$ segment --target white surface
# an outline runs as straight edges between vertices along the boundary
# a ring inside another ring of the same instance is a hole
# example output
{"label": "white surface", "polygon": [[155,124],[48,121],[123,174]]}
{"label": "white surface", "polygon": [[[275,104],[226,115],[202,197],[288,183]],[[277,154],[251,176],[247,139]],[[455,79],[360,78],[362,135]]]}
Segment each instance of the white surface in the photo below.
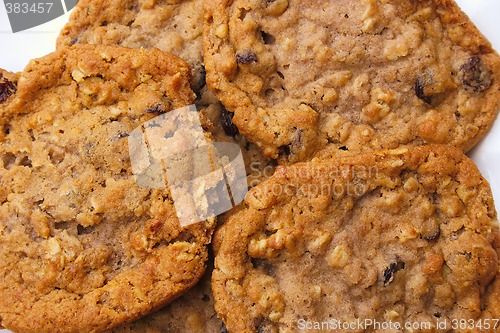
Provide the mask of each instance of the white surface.
{"label": "white surface", "polygon": [[[0,3],[0,67],[12,71],[21,71],[31,58],[39,57],[51,52],[55,49],[55,41],[60,28],[66,23],[69,13],[42,25],[16,34],[12,34],[3,3]],[[485,177],[490,182],[496,202],[497,211],[500,211],[500,120],[497,120],[489,134],[470,154],[475,161]],[[484,34],[492,43],[496,50],[500,52],[500,0],[456,0],[457,2]],[[0,333],[8,333],[8,330],[0,330]]]}

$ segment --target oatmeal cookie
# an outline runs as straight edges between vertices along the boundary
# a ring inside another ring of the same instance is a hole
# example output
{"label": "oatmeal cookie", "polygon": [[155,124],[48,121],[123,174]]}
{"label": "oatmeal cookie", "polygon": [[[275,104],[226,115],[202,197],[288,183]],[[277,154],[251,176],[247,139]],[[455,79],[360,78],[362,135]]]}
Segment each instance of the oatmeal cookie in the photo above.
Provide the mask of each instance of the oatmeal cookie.
{"label": "oatmeal cookie", "polygon": [[129,324],[123,325],[107,333],[177,333],[181,332],[192,333],[220,333],[224,332],[224,325],[215,313],[213,297],[210,284],[212,269],[207,268],[207,272],[197,285],[170,304],[160,310],[134,322]]}
{"label": "oatmeal cookie", "polygon": [[228,112],[221,103],[216,101],[208,102],[201,101],[208,106],[200,108],[200,118],[204,129],[210,134],[214,141],[219,142],[229,142],[239,145],[244,160],[247,176],[247,183],[250,188],[255,186],[264,180],[270,177],[274,172],[277,164],[274,159],[268,158],[264,155],[261,149],[254,144],[250,142],[243,136],[239,132],[237,128],[232,122],[232,113]]}
{"label": "oatmeal cookie", "polygon": [[234,112],[234,123],[242,134],[262,148],[267,156],[280,159],[283,163],[307,160],[316,152],[326,147],[329,155],[347,150],[354,153],[396,148],[402,145],[449,144],[467,151],[481,139],[492,124],[500,106],[500,59],[489,43],[452,0],[430,0],[414,1],[392,0],[381,1],[367,0],[356,1],[242,0],[205,0],[204,48],[207,84],[230,112]]}
{"label": "oatmeal cookie", "polygon": [[[475,320],[500,317],[499,259],[500,251],[500,232],[490,188],[473,163],[456,147],[429,145],[376,152],[327,160],[318,159],[289,166],[279,166],[272,177],[255,187],[247,194],[245,207],[234,213],[217,233],[214,241],[216,257],[212,282],[216,310],[231,333],[270,332],[352,332],[352,326],[333,327],[339,323],[355,324],[360,320],[366,327],[355,332],[380,332],[373,323],[423,323],[431,326],[424,332],[437,332],[436,324],[446,322],[448,333],[454,320]],[[326,326],[319,330],[316,325],[326,322]],[[476,332],[496,332],[486,328]],[[465,329],[452,332],[470,332]],[[372,320],[370,327],[365,320]]]}
{"label": "oatmeal cookie", "polygon": [[132,173],[127,135],[158,114],[193,103],[195,96],[189,85],[190,71],[187,63],[178,57],[155,49],[143,50],[101,45],[74,45],[30,62],[17,81],[17,91],[0,111],[0,318],[3,326],[15,332],[99,332],[138,318],[174,299],[194,285],[203,275],[214,225],[212,220],[181,228],[169,189],[153,189],[139,186]]}
{"label": "oatmeal cookie", "polygon": [[173,53],[185,59],[191,65],[194,79],[192,88],[197,92],[204,84],[205,76],[202,53],[202,25],[203,19],[202,0],[107,0],[80,0],[73,10],[68,23],[61,31],[57,42],[58,46],[71,45],[78,43],[99,44],[112,44],[135,48],[150,48],[155,47],[165,51]]}

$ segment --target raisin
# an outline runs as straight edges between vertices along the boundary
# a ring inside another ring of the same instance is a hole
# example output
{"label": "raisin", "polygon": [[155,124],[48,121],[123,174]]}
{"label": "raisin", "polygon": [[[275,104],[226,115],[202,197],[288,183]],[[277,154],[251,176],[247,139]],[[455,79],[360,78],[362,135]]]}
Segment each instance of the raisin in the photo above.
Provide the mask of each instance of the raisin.
{"label": "raisin", "polygon": [[441,231],[438,227],[433,233],[421,234],[421,238],[428,241],[432,241],[436,239],[440,236],[441,232]]}
{"label": "raisin", "polygon": [[239,51],[236,55],[236,60],[240,63],[245,64],[249,64],[253,62],[257,62],[258,61],[257,56],[253,51],[245,50],[247,51]]}
{"label": "raisin", "polygon": [[147,109],[146,112],[149,113],[165,113],[166,111],[164,105],[160,104],[158,104],[153,106],[152,106]]}
{"label": "raisin", "polygon": [[426,95],[425,92],[425,88],[428,84],[427,80],[422,76],[418,76],[416,80],[414,88],[416,94],[418,98],[422,100],[428,104],[431,104],[432,99],[432,95]]}
{"label": "raisin", "polygon": [[405,268],[405,263],[400,260],[398,256],[395,262],[393,262],[385,269],[383,274],[384,278],[384,286],[386,286],[393,281],[395,273]]}
{"label": "raisin", "polygon": [[224,323],[222,323],[221,329],[221,333],[229,333]]}
{"label": "raisin", "polygon": [[232,121],[232,119],[234,115],[234,113],[227,111],[224,107],[222,108],[221,117],[222,127],[225,133],[229,136],[234,137],[239,134],[239,131]]}
{"label": "raisin", "polygon": [[5,78],[4,79],[2,74],[0,74],[0,102],[4,102],[7,98],[15,93],[17,89],[17,85],[13,82],[9,81],[9,80]]}
{"label": "raisin", "polygon": [[482,92],[489,88],[491,85],[491,73],[485,65],[479,56],[475,55],[468,59],[460,68],[460,79],[466,90],[472,91],[477,93]]}

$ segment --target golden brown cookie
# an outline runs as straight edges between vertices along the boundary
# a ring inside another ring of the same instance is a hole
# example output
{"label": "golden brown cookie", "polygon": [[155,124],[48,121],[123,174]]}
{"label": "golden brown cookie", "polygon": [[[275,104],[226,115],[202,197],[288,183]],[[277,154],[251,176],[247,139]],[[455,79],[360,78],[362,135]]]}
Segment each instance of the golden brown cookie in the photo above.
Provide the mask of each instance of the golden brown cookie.
{"label": "golden brown cookie", "polygon": [[107,0],[80,0],[72,11],[69,21],[60,33],[57,42],[58,46],[71,45],[78,43],[118,45],[135,48],[150,48],[154,47],[178,55],[187,61],[192,68],[193,78],[193,88],[197,94],[204,84],[205,76],[202,53],[202,29],[203,13],[201,0]]}
{"label": "golden brown cookie", "polygon": [[156,312],[149,315],[132,323],[123,325],[109,332],[110,333],[177,333],[181,332],[192,333],[222,333],[224,325],[215,312],[210,280],[213,266],[207,270],[204,276],[197,285],[170,304]]}
{"label": "golden brown cookie", "polygon": [[[299,163],[292,166],[280,166],[272,177],[255,187],[247,194],[245,207],[234,213],[217,233],[214,241],[216,256],[212,283],[216,310],[231,333],[264,332],[394,332],[411,325],[420,325],[418,332],[498,332],[500,313],[499,299],[500,295],[499,280],[500,230],[489,186],[476,167],[460,150],[447,146],[431,145],[382,151],[356,156]],[[475,323],[473,329],[450,329],[461,320]],[[477,327],[489,317],[490,329]]]}
{"label": "golden brown cookie", "polygon": [[260,149],[254,144],[248,141],[245,137],[241,135],[236,127],[232,122],[232,113],[228,112],[218,101],[207,102],[203,98],[200,102],[208,104],[204,107],[200,107],[200,117],[203,127],[211,136],[214,141],[221,142],[227,142],[237,144],[240,148],[244,162],[247,175],[248,188],[254,187],[264,180],[270,177],[274,172],[277,164],[275,160],[266,157]]}
{"label": "golden brown cookie", "polygon": [[206,0],[205,8],[204,49],[208,85],[229,111],[234,112],[233,121],[243,135],[262,148],[267,156],[280,159],[283,163],[307,160],[326,146],[328,156],[347,150],[353,153],[410,145],[446,143],[467,151],[482,138],[492,123],[500,107],[500,58],[488,42],[452,0],[405,1],[401,0],[376,1],[370,0],[355,1],[243,0]]}
{"label": "golden brown cookie", "polygon": [[33,60],[19,76],[16,92],[0,110],[0,298],[0,320],[5,328],[18,332],[99,332],[142,316],[174,299],[194,285],[204,273],[213,226],[213,220],[182,228],[179,223],[170,191],[140,187],[132,174],[127,136],[135,129],[160,114],[192,103],[195,97],[189,86],[190,71],[186,61],[156,49],[142,50],[100,45],[76,45],[63,48],[42,58]]}

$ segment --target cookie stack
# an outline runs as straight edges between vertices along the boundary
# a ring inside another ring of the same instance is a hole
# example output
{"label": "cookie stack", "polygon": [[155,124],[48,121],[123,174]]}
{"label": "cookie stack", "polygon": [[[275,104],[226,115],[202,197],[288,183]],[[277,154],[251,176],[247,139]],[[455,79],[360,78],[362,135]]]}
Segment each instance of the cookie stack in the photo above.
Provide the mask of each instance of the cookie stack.
{"label": "cookie stack", "polygon": [[[190,1],[80,0],[60,35],[55,53],[33,60],[22,73],[1,72],[0,93],[0,183],[0,323],[14,332],[466,332],[500,332],[500,229],[489,185],[466,154],[488,131],[500,108],[500,57],[453,0],[403,0],[314,1],[278,0]],[[243,152],[250,188],[243,203],[220,217],[181,228],[169,189],[145,189],[135,184],[126,139],[130,132],[158,115],[195,103],[207,140],[237,143]]]}

